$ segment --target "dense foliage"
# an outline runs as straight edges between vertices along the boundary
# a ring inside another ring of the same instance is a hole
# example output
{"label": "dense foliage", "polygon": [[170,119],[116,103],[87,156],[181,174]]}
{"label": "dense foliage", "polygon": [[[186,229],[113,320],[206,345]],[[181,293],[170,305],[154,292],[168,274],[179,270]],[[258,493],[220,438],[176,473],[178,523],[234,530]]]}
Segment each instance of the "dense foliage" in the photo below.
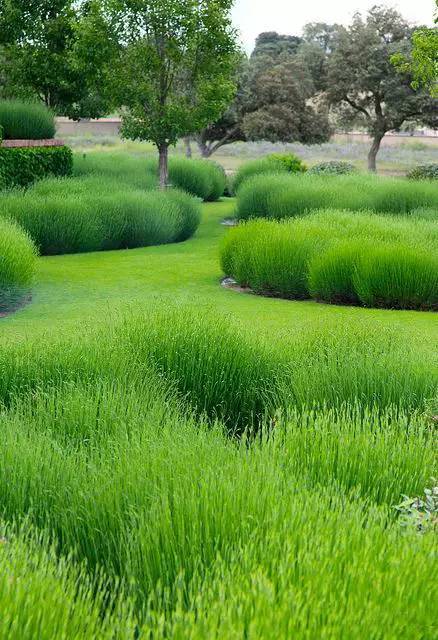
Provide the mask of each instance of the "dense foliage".
{"label": "dense foliage", "polygon": [[19,226],[6,219],[0,218],[0,312],[13,308],[30,290],[36,267],[36,249],[29,237]]}
{"label": "dense foliage", "polygon": [[327,161],[316,164],[309,168],[309,174],[330,175],[341,175],[354,173],[356,171],[356,167],[352,164],[348,162],[344,161]]}
{"label": "dense foliage", "polygon": [[438,163],[430,163],[428,164],[418,165],[408,172],[407,177],[414,180],[432,179],[438,179]]}
{"label": "dense foliage", "polygon": [[54,146],[52,147],[6,147],[0,148],[0,184],[3,188],[20,187],[26,187],[38,180],[51,176],[63,177],[71,175],[73,164],[73,156],[70,148],[66,146]]}
{"label": "dense foliage", "polygon": [[54,138],[55,133],[55,123],[53,113],[46,108],[42,104],[25,102],[14,100],[2,100],[0,103],[0,124],[3,139],[31,139],[33,140]]}
{"label": "dense foliage", "polygon": [[255,221],[232,230],[224,242],[222,250],[222,265],[225,272],[234,277],[240,285],[247,286],[258,293],[290,298],[313,298],[334,303],[350,303],[395,308],[438,309],[438,237],[435,223],[414,218],[410,220],[355,213],[327,211],[290,222]]}

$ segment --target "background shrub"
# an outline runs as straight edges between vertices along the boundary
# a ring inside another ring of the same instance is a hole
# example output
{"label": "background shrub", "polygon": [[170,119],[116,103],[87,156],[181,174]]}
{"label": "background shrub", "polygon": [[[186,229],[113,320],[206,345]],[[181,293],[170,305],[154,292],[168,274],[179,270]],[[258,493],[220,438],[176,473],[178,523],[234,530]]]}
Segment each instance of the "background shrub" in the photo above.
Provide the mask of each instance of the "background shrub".
{"label": "background shrub", "polygon": [[30,139],[34,140],[43,139],[50,139],[54,137],[56,129],[55,126],[54,114],[40,103],[29,103],[16,100],[5,100],[0,102],[0,125],[3,130],[3,139]]}
{"label": "background shrub", "polygon": [[366,210],[378,213],[409,214],[419,208],[438,209],[438,191],[433,183],[425,181],[409,181],[402,179],[360,175],[333,176],[333,179],[327,180],[321,175],[282,175],[255,175],[241,186],[237,195],[237,207],[236,214],[239,219],[246,219],[256,217],[264,217],[278,219],[303,215],[317,209],[327,208],[360,211]]}
{"label": "background shrub", "polygon": [[0,217],[0,311],[4,311],[14,306],[29,290],[35,273],[37,252],[33,243],[27,234],[17,225],[10,221]]}
{"label": "background shrub", "polygon": [[299,157],[294,154],[290,153],[272,153],[267,156],[269,160],[273,161],[276,164],[283,165],[289,173],[302,173],[308,170],[306,166]]}
{"label": "background shrub", "polygon": [[346,212],[326,211],[292,221],[279,222],[266,220],[257,220],[245,223],[229,231],[221,246],[221,261],[224,272],[243,286],[249,286],[257,293],[293,298],[311,297],[333,303],[360,303],[365,305],[404,308],[433,309],[437,306],[438,252],[438,230],[435,224],[421,219],[413,219]]}
{"label": "background shrub", "polygon": [[3,188],[20,187],[27,187],[37,180],[45,178],[51,175],[56,176],[67,176],[71,175],[73,166],[72,153],[69,147],[65,146],[57,147],[36,147],[0,148],[0,178],[3,184]]}
{"label": "background shrub", "polygon": [[438,163],[431,163],[419,165],[414,168],[407,173],[407,178],[415,180],[420,180],[427,179],[434,180],[438,179]]}
{"label": "background shrub", "polygon": [[343,161],[326,161],[328,162],[323,162],[313,165],[309,170],[309,174],[330,175],[342,175],[354,173],[358,170],[356,168],[353,164]]}
{"label": "background shrub", "polygon": [[[88,179],[84,187],[81,179],[68,181],[50,181],[50,195],[42,182],[36,192],[32,189],[25,193],[6,193],[0,201],[3,215],[13,218],[29,233],[43,255],[47,255],[139,247],[180,241],[188,238],[195,232],[200,220],[200,205],[187,194],[170,190],[165,192],[132,190],[123,187],[119,190],[113,187],[112,192],[96,191],[90,193]],[[103,188],[107,183],[102,184],[97,178],[97,184]]]}

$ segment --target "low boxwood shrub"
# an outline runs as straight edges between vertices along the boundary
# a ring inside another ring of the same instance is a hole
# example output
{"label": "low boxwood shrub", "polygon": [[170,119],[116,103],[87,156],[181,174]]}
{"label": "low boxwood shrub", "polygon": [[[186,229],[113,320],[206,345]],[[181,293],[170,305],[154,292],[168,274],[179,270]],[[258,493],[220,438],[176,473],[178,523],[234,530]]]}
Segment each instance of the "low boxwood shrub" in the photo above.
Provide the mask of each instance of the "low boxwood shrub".
{"label": "low boxwood shrub", "polygon": [[51,175],[60,177],[71,175],[72,171],[73,161],[71,149],[66,146],[55,146],[53,147],[18,147],[8,148],[0,147],[0,180],[3,184],[3,188],[22,187],[26,187],[30,185],[35,181],[45,178]]}
{"label": "low boxwood shrub", "polygon": [[[182,241],[193,235],[200,221],[200,204],[186,193],[169,190],[165,192],[135,190],[124,188],[105,191],[83,190],[82,179],[71,179],[71,194],[67,190],[67,181],[49,181],[56,187],[52,194],[48,193],[41,182],[36,190],[31,189],[24,193],[6,193],[0,201],[2,214],[15,220],[29,233],[43,255],[48,255],[140,247]],[[58,183],[60,190],[55,191]]]}
{"label": "low boxwood shrub", "polygon": [[17,100],[4,100],[0,102],[0,123],[4,140],[13,139],[30,139],[34,140],[49,139],[53,138],[56,130],[55,123],[54,114],[41,103],[30,103]]}
{"label": "low boxwood shrub", "polygon": [[298,157],[293,154],[274,153],[265,157],[244,163],[238,170],[234,178],[232,187],[234,193],[237,193],[242,184],[251,177],[265,174],[298,173],[302,173],[306,171],[306,166]]}
{"label": "low boxwood shrub", "polygon": [[419,208],[438,209],[438,191],[432,182],[424,181],[409,181],[402,179],[360,175],[333,176],[329,181],[322,175],[288,175],[284,173],[275,175],[255,175],[243,183],[237,192],[237,218],[242,219],[261,217],[276,219],[299,216],[317,209],[329,208],[356,211],[372,211],[376,213],[409,214]]}
{"label": "low boxwood shrub", "polygon": [[420,219],[394,218],[367,214],[330,211],[307,216],[297,220],[280,222],[265,220],[256,220],[245,223],[229,231],[221,246],[221,262],[224,273],[234,278],[240,285],[249,287],[256,293],[296,299],[312,297],[326,302],[356,304],[394,308],[435,309],[438,304],[438,240],[435,224]]}
{"label": "low boxwood shrub", "polygon": [[430,163],[426,164],[418,165],[407,173],[407,178],[414,180],[422,180],[427,179],[434,180],[438,179],[438,163]]}
{"label": "low boxwood shrub", "polygon": [[0,217],[0,312],[8,310],[18,304],[21,298],[27,294],[31,286],[35,271],[37,252],[34,244],[26,232],[16,224],[6,219]]}
{"label": "low boxwood shrub", "polygon": [[316,164],[310,167],[308,171],[311,175],[315,174],[322,175],[342,175],[354,173],[358,170],[356,168],[353,164],[343,161],[327,161]]}

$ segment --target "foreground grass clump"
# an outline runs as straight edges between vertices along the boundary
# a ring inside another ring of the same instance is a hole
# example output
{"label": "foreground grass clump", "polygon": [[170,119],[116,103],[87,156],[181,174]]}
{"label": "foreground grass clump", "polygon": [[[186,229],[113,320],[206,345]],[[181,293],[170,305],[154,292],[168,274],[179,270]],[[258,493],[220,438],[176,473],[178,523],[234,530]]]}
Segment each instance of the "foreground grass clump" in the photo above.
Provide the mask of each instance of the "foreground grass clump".
{"label": "foreground grass clump", "polygon": [[101,577],[91,580],[84,567],[75,566],[72,556],[61,559],[57,557],[55,545],[48,543],[48,537],[29,530],[27,526],[19,533],[4,525],[0,528],[0,560],[2,568],[0,576],[0,607],[4,613],[0,619],[0,638],[18,638],[25,640],[63,638],[67,640],[125,638],[135,631],[128,606],[110,594],[110,586]]}
{"label": "foreground grass clump", "polygon": [[[17,398],[2,420],[0,495],[5,516],[17,520],[26,518],[47,532],[65,555],[74,549],[78,563],[85,560],[91,576],[102,569],[111,581],[119,581],[135,602],[142,638],[166,628],[170,637],[179,637],[180,623],[197,638],[210,628],[214,637],[226,637],[225,628],[242,630],[249,615],[257,628],[264,629],[263,617],[249,613],[254,608],[273,607],[269,620],[278,637],[288,638],[287,629],[341,630],[348,621],[361,620],[366,632],[388,628],[388,638],[394,629],[426,624],[431,609],[419,594],[431,593],[430,570],[433,539],[406,534],[397,523],[394,505],[403,491],[414,494],[420,490],[433,465],[431,436],[418,418],[371,412],[364,419],[352,409],[339,413],[304,412],[277,426],[270,437],[241,442],[227,438],[219,425],[208,429],[172,409],[172,400],[164,406],[158,392],[155,404],[147,386],[131,389],[100,382],[96,385],[71,384],[34,392],[32,409],[26,395]],[[322,617],[322,602],[333,596],[344,615]],[[301,603],[291,619],[289,598],[292,590]],[[244,607],[229,617],[229,600],[240,599]],[[408,599],[411,603],[408,616],[399,616]],[[369,583],[384,584],[384,588],[369,592]],[[221,620],[217,635],[212,629],[217,614]],[[352,587],[345,590],[346,575]],[[276,599],[268,597],[274,588]]]}
{"label": "foreground grass clump", "polygon": [[263,220],[253,221],[231,230],[222,243],[221,262],[224,273],[233,277],[240,285],[249,287],[257,293],[289,298],[313,298],[333,303],[349,303],[392,308],[415,309],[434,309],[438,307],[438,264],[437,257],[438,241],[436,224],[418,218],[406,219],[348,212],[326,211],[293,221],[279,222]]}
{"label": "foreground grass clump", "polygon": [[47,185],[43,182],[25,193],[6,193],[1,200],[2,214],[16,220],[30,235],[43,255],[48,255],[140,247],[182,241],[193,235],[200,221],[200,208],[198,203],[185,193],[170,190],[165,193],[154,191],[143,191],[123,186],[109,188],[108,179],[95,178],[68,180],[49,180]]}
{"label": "foreground grass clump", "polygon": [[259,176],[267,174],[279,174],[302,173],[306,171],[306,165],[296,156],[292,154],[273,153],[265,157],[247,162],[240,166],[234,178],[232,185],[233,192],[237,193],[242,184],[250,178],[254,176]]}
{"label": "foreground grass clump", "polygon": [[401,179],[361,175],[332,176],[329,180],[323,175],[280,175],[266,174],[248,179],[238,191],[236,215],[240,220],[258,217],[277,219],[300,216],[313,210],[330,208],[357,211],[368,210],[376,213],[409,214],[419,208],[438,209],[438,192],[433,183],[425,181],[409,181]]}
{"label": "foreground grass clump", "polygon": [[55,133],[55,127],[54,114],[41,103],[29,103],[16,100],[2,100],[0,103],[0,126],[3,139],[31,139],[33,140],[54,138]]}
{"label": "foreground grass clump", "polygon": [[35,272],[37,254],[35,246],[27,234],[17,225],[0,217],[0,312],[13,308],[29,292]]}

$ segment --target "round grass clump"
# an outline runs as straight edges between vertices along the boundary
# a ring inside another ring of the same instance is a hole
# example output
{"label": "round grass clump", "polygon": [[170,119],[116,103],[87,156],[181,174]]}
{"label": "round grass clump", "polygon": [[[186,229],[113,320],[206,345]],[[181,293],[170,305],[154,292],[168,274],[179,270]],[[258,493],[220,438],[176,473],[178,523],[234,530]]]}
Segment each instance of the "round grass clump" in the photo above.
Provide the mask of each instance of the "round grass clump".
{"label": "round grass clump", "polygon": [[292,221],[253,220],[240,225],[228,233],[221,246],[221,262],[224,273],[234,278],[241,286],[249,287],[256,293],[294,299],[312,298],[330,303],[361,304],[366,306],[409,309],[436,309],[438,304],[438,241],[436,225],[425,220],[346,212],[324,211]]}
{"label": "round grass clump", "polygon": [[217,163],[206,160],[199,160],[174,157],[169,159],[169,181],[171,185],[185,191],[206,201],[215,201],[224,195],[226,184],[226,177],[223,169]]}
{"label": "round grass clump", "polygon": [[200,222],[200,204],[187,194],[173,190],[163,192],[134,190],[124,186],[110,190],[108,180],[97,177],[67,180],[50,180],[49,187],[43,183],[25,193],[6,193],[1,200],[3,214],[17,221],[30,235],[43,255],[49,255],[117,249],[124,249],[182,241],[192,236]]}
{"label": "round grass clump", "polygon": [[307,167],[296,155],[284,153],[273,153],[263,158],[250,161],[243,164],[238,170],[234,178],[233,185],[233,190],[235,194],[244,182],[250,178],[257,175],[272,174],[279,174],[302,173],[306,171]]}
{"label": "round grass clump", "polygon": [[43,139],[50,139],[54,137],[56,129],[55,125],[54,114],[42,104],[38,103],[31,103],[15,100],[5,100],[0,102],[0,126],[2,130],[3,139],[30,139],[34,140]]}
{"label": "round grass clump", "polygon": [[6,311],[14,307],[29,291],[35,273],[37,252],[34,244],[28,235],[16,224],[6,219],[0,217],[0,311]]}
{"label": "round grass clump", "polygon": [[149,190],[154,189],[157,185],[156,167],[153,164],[150,159],[143,156],[136,156],[125,153],[99,152],[81,153],[74,154],[73,174],[76,177],[101,179],[112,182],[112,186],[108,193],[123,186],[144,190]]}

